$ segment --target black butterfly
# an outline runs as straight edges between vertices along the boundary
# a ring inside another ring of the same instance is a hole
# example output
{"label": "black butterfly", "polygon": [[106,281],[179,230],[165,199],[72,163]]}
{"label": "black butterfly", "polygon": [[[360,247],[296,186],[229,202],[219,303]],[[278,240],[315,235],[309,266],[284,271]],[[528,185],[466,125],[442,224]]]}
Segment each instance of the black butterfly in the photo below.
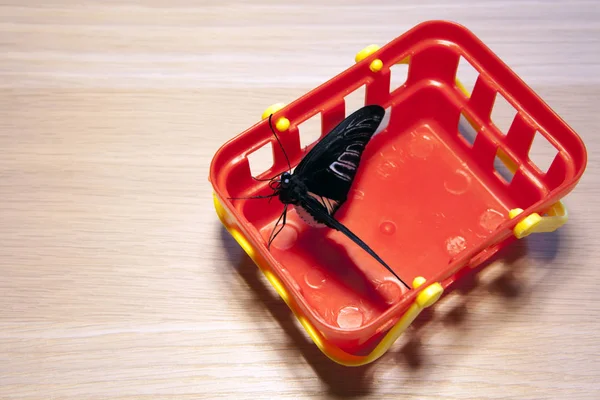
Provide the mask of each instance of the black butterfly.
{"label": "black butterfly", "polygon": [[[356,111],[345,119],[312,148],[292,172],[288,157],[271,123],[271,115],[269,119],[269,125],[283,151],[290,171],[282,173],[279,179],[275,177],[268,180],[273,193],[266,196],[257,196],[251,198],[272,198],[277,196],[284,206],[283,212],[277,221],[268,241],[268,248],[286,224],[287,210],[289,205],[293,205],[301,218],[308,224],[314,226],[324,225],[337,230],[344,234],[373,257],[386,268],[409,289],[408,285],[368,246],[350,230],[333,217],[336,212],[346,200],[357,171],[364,149],[376,131],[385,114],[385,110],[377,105],[368,105]],[[281,226],[277,228],[281,221]]]}

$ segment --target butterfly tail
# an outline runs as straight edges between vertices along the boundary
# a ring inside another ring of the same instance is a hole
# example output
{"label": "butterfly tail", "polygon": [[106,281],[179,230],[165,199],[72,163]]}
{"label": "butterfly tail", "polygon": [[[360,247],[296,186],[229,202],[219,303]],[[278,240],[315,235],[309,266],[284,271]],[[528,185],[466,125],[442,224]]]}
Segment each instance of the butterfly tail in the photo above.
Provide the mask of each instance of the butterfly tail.
{"label": "butterfly tail", "polygon": [[318,206],[318,204],[314,204],[315,200],[311,199],[306,199],[302,205],[313,214],[316,218],[330,227],[341,232],[369,254],[381,264],[401,282],[409,290],[412,288],[403,281],[392,269],[389,265],[382,260],[373,250],[349,229]]}
{"label": "butterfly tail", "polygon": [[350,230],[338,221],[331,217],[332,221],[331,224],[333,228],[343,233],[374,258],[381,264],[401,282],[406,288],[410,290],[412,288],[403,281],[391,268],[388,264],[383,261],[372,249]]}

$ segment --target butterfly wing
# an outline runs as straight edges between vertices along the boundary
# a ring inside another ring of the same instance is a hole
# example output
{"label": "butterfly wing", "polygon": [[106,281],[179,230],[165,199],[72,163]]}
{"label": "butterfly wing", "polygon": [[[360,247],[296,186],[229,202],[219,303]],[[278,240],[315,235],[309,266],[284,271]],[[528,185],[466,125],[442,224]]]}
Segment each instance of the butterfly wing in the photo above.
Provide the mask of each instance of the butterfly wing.
{"label": "butterfly wing", "polygon": [[297,205],[301,214],[309,214],[302,219],[307,220],[311,219],[341,232],[374,258],[398,279],[401,283],[410,288],[376,253],[357,236],[340,222],[332,216],[346,199],[356,174],[364,149],[378,128],[385,114],[385,110],[381,106],[372,105],[361,108],[342,121],[313,148],[296,167],[294,174],[307,188],[307,193],[300,198]]}
{"label": "butterfly wing", "polygon": [[327,211],[314,197],[306,197],[300,201],[300,206],[310,214],[314,219],[322,222],[329,227],[340,231],[356,244],[364,250],[374,258],[399,280],[403,285],[410,289],[410,287],[394,272],[390,266],[386,263],[365,243],[357,236],[345,226],[331,215]]}
{"label": "butterfly wing", "polygon": [[310,195],[323,204],[328,211],[332,215],[346,199],[356,174],[364,149],[376,131],[385,114],[385,109],[377,105],[369,105],[358,110],[346,118],[320,141],[311,150],[296,167],[294,173],[307,187]]}

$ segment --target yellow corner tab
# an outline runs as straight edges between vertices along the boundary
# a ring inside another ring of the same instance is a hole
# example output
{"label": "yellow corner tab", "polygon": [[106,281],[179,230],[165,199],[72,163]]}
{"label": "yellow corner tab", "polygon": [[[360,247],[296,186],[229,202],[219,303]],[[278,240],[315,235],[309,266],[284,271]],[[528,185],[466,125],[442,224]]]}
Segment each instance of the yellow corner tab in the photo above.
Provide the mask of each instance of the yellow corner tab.
{"label": "yellow corner tab", "polygon": [[427,308],[431,306],[437,302],[443,293],[443,287],[439,283],[434,283],[419,293],[416,299],[416,303],[423,308]]}
{"label": "yellow corner tab", "polygon": [[[551,232],[555,231],[567,222],[568,218],[568,214],[566,208],[560,200],[552,206],[544,216],[541,216],[537,213],[533,213],[525,218],[514,227],[513,232],[516,238],[520,239],[529,235],[532,233]],[[509,211],[509,218],[514,218],[524,211],[518,207]]]}
{"label": "yellow corner tab", "polygon": [[[441,296],[444,290],[440,283],[434,283],[429,286],[423,290],[418,294],[415,303],[421,308],[427,308],[433,305]],[[413,280],[413,287],[416,289],[423,285],[426,281],[425,277],[419,276]]]}
{"label": "yellow corner tab", "polygon": [[419,287],[424,283],[426,282],[426,279],[424,277],[420,276],[416,277],[415,277],[413,281],[413,288],[415,288],[415,289]]}
{"label": "yellow corner tab", "polygon": [[358,52],[355,56],[355,62],[357,63],[361,61],[369,56],[381,48],[377,45],[373,44],[364,48]]}
{"label": "yellow corner tab", "polygon": [[261,118],[264,119],[268,118],[271,114],[273,114],[278,111],[282,109],[285,105],[285,103],[275,103],[268,107],[267,107],[263,113]]}
{"label": "yellow corner tab", "polygon": [[376,59],[372,61],[370,65],[370,70],[375,73],[380,71],[383,67],[383,63],[380,59]]}
{"label": "yellow corner tab", "polygon": [[275,125],[278,131],[282,132],[288,129],[290,125],[290,121],[286,118],[283,117],[278,119]]}

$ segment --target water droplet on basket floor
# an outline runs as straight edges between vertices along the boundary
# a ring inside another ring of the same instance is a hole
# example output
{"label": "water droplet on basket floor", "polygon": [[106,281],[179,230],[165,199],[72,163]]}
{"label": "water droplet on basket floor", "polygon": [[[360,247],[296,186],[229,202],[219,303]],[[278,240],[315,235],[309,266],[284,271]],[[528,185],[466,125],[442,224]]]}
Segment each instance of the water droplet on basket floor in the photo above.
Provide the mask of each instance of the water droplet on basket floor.
{"label": "water droplet on basket floor", "polygon": [[397,163],[391,160],[385,160],[379,164],[377,168],[377,172],[379,176],[385,179],[390,177],[395,171],[397,167]]}
{"label": "water droplet on basket floor", "polygon": [[481,216],[479,221],[481,226],[482,227],[490,232],[495,230],[498,226],[504,222],[505,218],[503,214],[496,210],[490,208],[483,212]]}
{"label": "water droplet on basket floor", "polygon": [[459,195],[465,193],[468,189],[471,183],[471,177],[464,170],[458,169],[444,181],[444,186],[447,191],[452,194]]}
{"label": "water droplet on basket floor", "polygon": [[390,235],[394,234],[396,230],[396,226],[394,222],[390,221],[385,221],[381,223],[380,227],[380,231],[385,234]]}
{"label": "water droplet on basket floor", "polygon": [[362,326],[364,317],[362,311],[357,307],[352,306],[348,306],[343,308],[338,312],[337,321],[338,326],[345,329],[353,329]]}
{"label": "water droplet on basket floor", "polygon": [[464,237],[460,236],[453,236],[455,237],[451,237],[446,240],[446,246],[447,250],[450,255],[456,255],[458,254],[465,249],[466,249],[466,240]]}
{"label": "water droplet on basket floor", "polygon": [[319,270],[315,268],[313,268],[306,273],[305,277],[305,281],[307,285],[315,289],[322,288],[326,281],[326,278],[324,274]]}
{"label": "water droplet on basket floor", "polygon": [[298,237],[298,232],[296,228],[289,224],[286,224],[284,227],[274,240],[273,239],[272,245],[277,248],[281,250],[286,250],[292,247],[295,243]]}
{"label": "water droplet on basket floor", "polygon": [[423,159],[428,157],[432,152],[435,146],[435,142],[433,138],[426,134],[422,134],[417,132],[410,142],[409,147],[410,153],[414,156]]}
{"label": "water droplet on basket floor", "polygon": [[365,196],[365,193],[361,190],[356,189],[352,191],[353,195],[353,198],[356,200],[363,200]]}
{"label": "water droplet on basket floor", "polygon": [[392,281],[385,281],[377,286],[377,290],[389,305],[390,304],[397,302],[403,294],[403,289],[399,285]]}

